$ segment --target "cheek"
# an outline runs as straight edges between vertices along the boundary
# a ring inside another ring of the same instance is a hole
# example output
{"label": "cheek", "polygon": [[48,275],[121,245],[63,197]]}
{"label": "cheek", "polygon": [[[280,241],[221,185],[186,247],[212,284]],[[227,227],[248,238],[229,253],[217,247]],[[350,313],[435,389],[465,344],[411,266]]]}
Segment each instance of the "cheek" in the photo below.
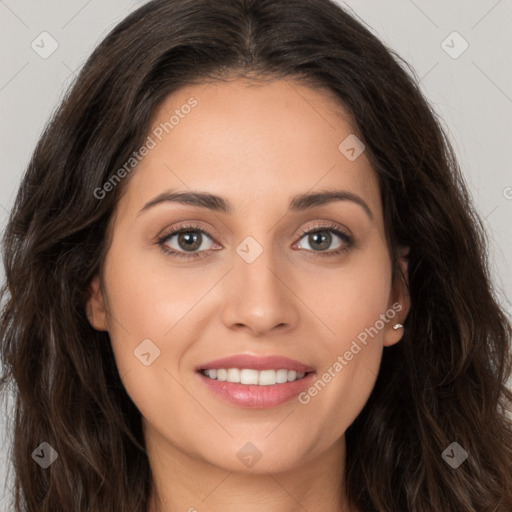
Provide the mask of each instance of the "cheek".
{"label": "cheek", "polygon": [[105,267],[107,283],[110,318],[110,336],[117,367],[126,391],[143,416],[159,422],[162,429],[171,422],[176,407],[187,416],[199,413],[186,390],[178,383],[179,379],[176,368],[191,339],[198,338],[190,331],[185,331],[183,326],[190,327],[194,304],[198,302],[198,288],[168,269],[162,256],[156,265],[154,258],[143,254],[123,254],[112,245]]}
{"label": "cheek", "polygon": [[[347,350],[352,340],[376,323],[388,307],[391,290],[391,265],[386,247],[380,244],[374,243],[363,251],[355,252],[336,270],[317,274],[314,279],[303,280],[304,286],[299,295],[307,298],[307,303],[323,322],[326,328],[321,330],[330,335],[325,336],[326,347],[331,354]],[[360,338],[365,338],[363,333]]]}
{"label": "cheek", "polygon": [[107,259],[105,269],[110,319],[110,336],[118,365],[126,371],[141,364],[136,358],[139,350],[148,349],[141,353],[151,352],[151,360],[158,354],[154,364],[158,366],[163,364],[165,359],[173,359],[180,349],[179,342],[164,347],[162,340],[167,339],[180,320],[198,299],[192,287],[180,282],[178,278],[170,272],[166,272],[164,256],[159,257],[162,261],[156,265],[154,256],[149,257],[140,251],[123,253],[113,245]]}
{"label": "cheek", "polygon": [[310,433],[316,432],[316,438],[323,439],[318,449],[327,448],[346,431],[364,407],[373,389],[379,370],[382,353],[382,331],[373,331],[373,327],[380,314],[386,310],[380,309],[371,314],[367,309],[363,315],[354,310],[353,318],[343,312],[336,326],[337,338],[329,343],[325,343],[322,349],[322,366],[318,368],[316,379],[298,398],[300,403],[304,408],[304,417],[309,418],[307,428]]}
{"label": "cheek", "polygon": [[389,301],[391,289],[391,270],[387,252],[383,249],[372,251],[366,251],[365,256],[347,266],[339,272],[334,280],[326,281],[322,293],[308,294],[309,297],[316,297],[316,302],[307,304],[319,314],[325,327],[323,336],[319,340],[316,349],[322,364],[315,382],[299,400],[302,404],[313,409],[312,415],[324,418],[322,424],[331,426],[324,432],[328,439],[341,435],[353,421],[364,406],[374,386],[379,369],[383,348],[384,328],[393,321],[394,311],[389,308]]}

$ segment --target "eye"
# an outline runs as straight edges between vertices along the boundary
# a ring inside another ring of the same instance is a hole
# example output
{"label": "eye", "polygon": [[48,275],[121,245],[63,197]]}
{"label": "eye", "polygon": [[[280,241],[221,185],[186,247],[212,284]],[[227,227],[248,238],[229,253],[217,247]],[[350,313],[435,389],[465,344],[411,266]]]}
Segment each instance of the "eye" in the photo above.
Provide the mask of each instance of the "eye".
{"label": "eye", "polygon": [[[199,226],[195,225],[186,225],[174,228],[160,237],[157,241],[163,252],[173,257],[184,258],[188,259],[202,256],[202,253],[208,253],[209,247],[204,247],[205,237],[213,241],[211,235]],[[301,232],[299,236],[299,243],[301,239],[307,236],[307,244],[311,247],[307,250],[314,257],[320,256],[325,257],[331,257],[342,254],[354,246],[354,240],[335,225],[327,224],[329,225],[321,224]],[[343,242],[336,250],[326,251],[333,242],[333,234]]]}
{"label": "eye", "polygon": [[[347,234],[334,225],[328,224],[330,225],[317,225],[307,230],[303,231],[299,235],[301,240],[307,236],[306,241],[309,246],[308,252],[318,253],[313,256],[336,256],[349,250],[354,244],[353,239]],[[326,250],[330,247],[333,241],[333,233],[338,238],[342,240],[342,244],[336,249],[327,252]]]}
{"label": "eye", "polygon": [[[195,225],[188,225],[175,228],[158,239],[157,243],[162,249],[166,253],[172,256],[187,258],[198,257],[209,248],[204,248],[204,237],[211,238],[207,232],[199,226]],[[171,242],[175,236],[174,247]],[[202,250],[197,252],[200,248]]]}

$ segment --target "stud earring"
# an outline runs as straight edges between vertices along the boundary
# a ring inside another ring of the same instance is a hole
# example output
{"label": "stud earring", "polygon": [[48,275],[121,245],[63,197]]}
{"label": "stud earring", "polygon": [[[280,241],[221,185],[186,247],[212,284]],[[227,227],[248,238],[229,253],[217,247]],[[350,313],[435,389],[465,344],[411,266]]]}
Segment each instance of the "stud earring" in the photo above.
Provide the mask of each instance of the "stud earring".
{"label": "stud earring", "polygon": [[399,323],[398,323],[394,325],[393,328],[395,330],[399,330],[397,329],[403,328],[403,325]]}

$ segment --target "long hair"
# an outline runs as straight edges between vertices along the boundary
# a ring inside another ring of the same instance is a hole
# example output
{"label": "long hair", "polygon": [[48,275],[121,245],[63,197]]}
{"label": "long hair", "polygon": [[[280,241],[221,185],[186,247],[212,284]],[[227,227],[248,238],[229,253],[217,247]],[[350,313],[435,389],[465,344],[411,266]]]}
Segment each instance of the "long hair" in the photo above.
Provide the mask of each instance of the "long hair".
{"label": "long hair", "polygon": [[[346,490],[351,501],[365,512],[512,511],[512,425],[507,413],[511,409],[512,393],[505,386],[510,373],[512,328],[493,290],[488,267],[487,242],[483,225],[473,206],[452,148],[435,113],[421,94],[415,72],[361,23],[331,0],[155,0],[145,4],[119,23],[95,49],[42,134],[24,175],[5,232],[2,249],[6,278],[2,291],[0,329],[3,391],[14,393],[12,464],[15,472],[14,503],[16,512],[139,512],[146,509],[152,478],[142,433],[140,413],[125,391],[116,367],[108,333],[92,329],[85,310],[87,284],[101,269],[108,246],[108,223],[129,176],[99,200],[96,193],[144,142],[156,109],[168,95],[189,84],[213,82],[232,77],[284,79],[330,91],[356,122],[373,168],[378,176],[388,244],[395,274],[398,246],[409,246],[409,288],[411,307],[401,342],[384,350],[380,373],[368,401],[346,433]],[[58,453],[58,460],[44,471],[33,459],[33,452],[46,442]],[[455,441],[469,456],[456,470],[448,464],[442,453]]]}

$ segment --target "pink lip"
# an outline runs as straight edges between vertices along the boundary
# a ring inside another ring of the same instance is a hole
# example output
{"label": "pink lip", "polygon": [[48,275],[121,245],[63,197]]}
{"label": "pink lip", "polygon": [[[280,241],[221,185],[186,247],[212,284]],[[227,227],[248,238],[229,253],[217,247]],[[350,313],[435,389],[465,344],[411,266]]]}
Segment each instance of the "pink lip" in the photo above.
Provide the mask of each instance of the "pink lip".
{"label": "pink lip", "polygon": [[240,354],[219,359],[197,366],[196,371],[207,369],[226,369],[235,368],[242,369],[267,370],[274,369],[272,370],[286,369],[306,373],[315,371],[315,369],[300,362],[283,356],[257,356],[249,354]]}
{"label": "pink lip", "polygon": [[264,409],[278,406],[295,398],[306,389],[311,386],[316,374],[315,372],[311,372],[301,379],[296,381],[279,384],[265,386],[251,385],[246,385],[238,383],[233,383],[211,379],[200,373],[196,373],[212,393],[229,404],[248,409]]}
{"label": "pink lip", "polygon": [[[230,404],[245,408],[260,409],[275,407],[293,399],[305,389],[310,386],[316,374],[315,369],[298,361],[282,356],[258,356],[251,354],[240,354],[214,360],[196,367],[197,375],[206,386],[218,397]],[[230,369],[230,368],[262,370],[276,370],[283,369],[292,370],[307,374],[301,379],[296,381],[266,386],[248,385],[212,379],[202,374],[199,370],[214,369]]]}

